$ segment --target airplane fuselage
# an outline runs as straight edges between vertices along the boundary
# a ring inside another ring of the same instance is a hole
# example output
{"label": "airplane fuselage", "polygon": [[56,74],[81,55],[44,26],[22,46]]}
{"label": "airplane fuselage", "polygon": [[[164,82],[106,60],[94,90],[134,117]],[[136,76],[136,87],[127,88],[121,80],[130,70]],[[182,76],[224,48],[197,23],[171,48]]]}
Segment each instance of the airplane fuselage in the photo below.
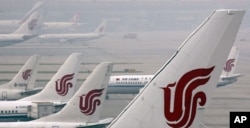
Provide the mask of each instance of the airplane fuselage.
{"label": "airplane fuselage", "polygon": [[0,34],[0,47],[2,46],[6,46],[22,42],[34,37],[36,36],[34,35],[18,34]]}
{"label": "airplane fuselage", "polygon": [[0,89],[0,100],[15,100],[25,97],[21,94],[23,90],[15,89]]}
{"label": "airplane fuselage", "polygon": [[53,40],[57,41],[59,40],[61,42],[65,42],[70,41],[68,42],[79,41],[86,41],[101,38],[99,37],[104,36],[97,33],[86,33],[82,34],[76,33],[78,34],[71,33],[73,34],[44,34],[39,36],[40,39],[43,40],[51,40],[49,41]]}
{"label": "airplane fuselage", "polygon": [[4,42],[4,41],[8,42],[15,41],[23,41],[24,39],[24,35],[22,34],[0,34],[0,42]]}
{"label": "airplane fuselage", "polygon": [[17,20],[0,20],[0,28],[9,28],[16,27],[20,26],[19,21]]}
{"label": "airplane fuselage", "polygon": [[0,128],[26,128],[30,127],[35,128],[42,128],[40,127],[47,128],[76,128],[78,126],[83,126],[87,124],[85,123],[86,124],[82,123],[66,122],[39,122],[7,122],[5,123],[1,122],[0,124]]}
{"label": "airplane fuselage", "polygon": [[[13,118],[18,117],[27,117],[28,115],[28,106],[31,106],[33,102],[39,102],[37,101],[22,101],[16,100],[18,101],[0,101],[0,104],[2,104],[0,107],[0,118],[7,117],[11,117]],[[67,103],[65,102],[58,102],[46,101],[46,103],[51,102],[56,107],[61,107],[59,108],[54,110],[54,112],[58,112],[61,108],[62,107]],[[43,102],[42,100],[41,102]]]}
{"label": "airplane fuselage", "polygon": [[76,27],[78,27],[82,25],[81,23],[69,22],[44,22],[42,25],[42,29],[72,29]]}
{"label": "airplane fuselage", "polygon": [[[138,94],[141,88],[142,88],[149,82],[150,82],[153,77],[153,75],[126,75],[122,76],[111,76],[110,79],[108,87],[107,94]],[[237,81],[237,77],[229,77],[231,78],[225,77],[221,77],[217,85],[217,87],[225,86],[226,85],[231,84]]]}
{"label": "airplane fuselage", "polygon": [[2,104],[0,108],[0,118],[7,117],[27,117],[27,107],[32,104],[31,103],[30,101],[21,101],[23,102],[15,101],[0,101],[0,104]]}
{"label": "airplane fuselage", "polygon": [[53,121],[49,122],[38,121],[20,122],[0,122],[0,128],[32,128],[30,127],[35,128],[73,128],[88,127],[88,126],[92,127],[96,127],[100,128],[105,127],[114,119],[112,118],[105,118],[107,119],[103,119],[96,122],[67,122],[67,120],[63,120],[60,122]]}
{"label": "airplane fuselage", "polygon": [[153,75],[135,75],[129,76],[124,75],[126,76],[111,76],[110,79],[108,87],[107,94],[135,94],[139,93],[139,90],[152,79]]}

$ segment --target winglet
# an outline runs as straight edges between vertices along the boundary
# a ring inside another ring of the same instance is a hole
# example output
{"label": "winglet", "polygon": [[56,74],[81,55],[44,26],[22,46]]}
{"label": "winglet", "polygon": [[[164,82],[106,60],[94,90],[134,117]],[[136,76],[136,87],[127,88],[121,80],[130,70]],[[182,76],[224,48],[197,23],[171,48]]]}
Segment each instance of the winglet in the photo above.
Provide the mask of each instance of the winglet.
{"label": "winglet", "polygon": [[101,106],[102,106],[105,99],[106,91],[110,75],[113,67],[112,63],[107,62],[103,62],[97,66],[84,82],[75,94],[61,111],[55,114],[36,120],[34,121],[49,122],[51,121],[56,122],[74,122],[85,123],[83,122],[89,123],[98,122],[100,117],[100,112]]}
{"label": "winglet", "polygon": [[32,101],[51,102],[67,102],[73,95],[75,91],[76,85],[76,77],[79,70],[82,54],[78,53],[74,53],[72,54],[71,54],[57,72],[51,79],[47,84],[44,89],[40,92],[34,95],[21,99],[19,100],[22,101]]}
{"label": "winglet", "polygon": [[137,127],[146,128],[181,127],[198,127],[200,123],[206,106],[208,105],[221,73],[227,57],[232,46],[240,25],[245,11],[237,10],[217,10],[197,29],[195,30],[181,46],[177,52],[163,66],[156,74],[152,80],[143,88],[141,93],[136,96],[132,101],[117,117],[110,125],[109,128],[120,128]]}

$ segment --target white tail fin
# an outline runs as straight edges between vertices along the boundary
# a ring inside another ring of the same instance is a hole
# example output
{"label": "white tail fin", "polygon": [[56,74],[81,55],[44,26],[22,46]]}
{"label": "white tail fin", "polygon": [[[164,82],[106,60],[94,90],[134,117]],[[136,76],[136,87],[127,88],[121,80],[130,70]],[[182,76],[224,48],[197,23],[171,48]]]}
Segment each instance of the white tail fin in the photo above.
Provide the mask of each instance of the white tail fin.
{"label": "white tail fin", "polygon": [[44,117],[40,119],[39,119],[35,121],[48,122],[66,122],[64,121],[71,122],[77,122],[81,123],[86,122],[86,123],[93,122],[98,122],[100,117],[100,110],[103,103],[105,99],[106,91],[109,79],[112,69],[113,65],[111,63],[107,62],[102,62],[104,63],[99,64],[83,83],[76,93],[70,100],[63,109],[59,112],[50,116]]}
{"label": "white tail fin", "polygon": [[81,57],[82,57],[80,53],[72,53],[60,68],[57,72],[51,79],[47,84],[44,89],[40,92],[34,95],[21,99],[19,100],[22,101],[37,101],[58,102],[67,102],[73,95],[75,91],[76,85],[76,77],[79,70],[80,63]]}
{"label": "white tail fin", "polygon": [[103,20],[100,24],[95,30],[94,32],[99,34],[100,35],[104,35],[107,24],[106,20]]}
{"label": "white tail fin", "polygon": [[19,89],[23,90],[28,89],[32,89],[34,88],[34,84],[29,82],[34,79],[36,72],[36,67],[38,66],[38,62],[40,57],[39,55],[34,55],[32,56],[31,56],[21,69],[19,71],[10,82],[5,84],[1,86],[0,87],[0,88]]}
{"label": "white tail fin", "polygon": [[217,10],[195,31],[187,38],[178,50],[155,75],[153,79],[144,87],[141,93],[136,96],[133,100],[110,125],[111,128],[156,128],[179,127],[189,127],[193,128],[198,127],[202,118],[205,106],[207,106],[218,81],[220,75],[224,64],[231,48],[240,25],[245,11],[233,10]]}
{"label": "white tail fin", "polygon": [[32,13],[36,11],[44,9],[43,8],[44,2],[43,1],[40,1],[36,2],[36,3],[29,12],[27,12],[23,18],[19,21],[19,24],[23,24],[32,14]]}
{"label": "white tail fin", "polygon": [[12,33],[13,34],[38,34],[34,32],[38,31],[37,30],[39,25],[40,26],[42,26],[38,24],[41,23],[40,21],[42,17],[40,14],[40,12],[34,12],[17,30]]}
{"label": "white tail fin", "polygon": [[78,23],[80,18],[79,13],[80,12],[76,12],[72,18],[71,17],[70,22],[77,23]]}
{"label": "white tail fin", "polygon": [[235,71],[236,66],[238,58],[238,56],[239,52],[238,47],[234,46],[234,48],[233,46],[229,55],[225,65],[224,66],[222,74],[223,77],[229,76],[233,76]]}

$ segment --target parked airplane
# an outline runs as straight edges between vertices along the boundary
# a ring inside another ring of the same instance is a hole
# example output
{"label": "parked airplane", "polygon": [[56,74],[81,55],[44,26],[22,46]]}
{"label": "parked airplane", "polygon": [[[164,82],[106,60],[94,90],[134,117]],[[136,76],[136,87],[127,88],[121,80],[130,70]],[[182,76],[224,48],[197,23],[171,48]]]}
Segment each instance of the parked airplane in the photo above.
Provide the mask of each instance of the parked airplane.
{"label": "parked airplane", "polygon": [[59,34],[44,34],[37,36],[44,41],[45,40],[54,40],[58,41],[59,40],[61,42],[68,42],[81,41],[85,41],[97,39],[105,35],[104,31],[105,32],[106,25],[106,21],[102,21],[102,23],[98,26],[94,32],[90,33],[75,33]]}
{"label": "parked airplane", "polygon": [[140,89],[144,87],[148,82],[150,82],[154,75],[121,75],[119,76],[111,76],[110,79],[108,87],[107,94],[138,94]]}
{"label": "parked airplane", "polygon": [[244,11],[236,10],[217,10],[202,23],[184,42],[177,51],[154,76],[153,78],[130,103],[107,128],[164,128],[168,127],[183,128],[195,128],[199,127],[205,108],[211,99],[212,94],[215,89],[227,57],[232,46],[244,14]]}
{"label": "parked airplane", "polygon": [[0,47],[2,46],[6,46],[18,43],[20,43],[27,40],[32,38],[36,36],[37,36],[37,27],[40,22],[41,19],[40,14],[39,12],[34,12],[17,30],[12,33],[8,34],[0,34]]}
{"label": "parked airplane", "polygon": [[0,28],[5,27],[17,27],[24,23],[31,15],[33,13],[36,11],[37,11],[43,8],[44,2],[42,1],[38,1],[32,8],[31,10],[26,13],[24,17],[21,18],[23,19],[17,20],[0,20]]}
{"label": "parked airplane", "polygon": [[83,25],[85,23],[79,23],[79,13],[75,13],[71,19],[69,20],[71,21],[66,22],[60,21],[62,22],[43,22],[41,28],[44,29],[59,30],[57,29],[71,30],[75,28]]}
{"label": "parked airplane", "polygon": [[60,68],[57,72],[47,84],[44,89],[40,92],[36,94],[27,97],[14,101],[0,101],[0,117],[20,117],[22,116],[27,117],[27,106],[32,104],[30,103],[34,102],[52,102],[55,104],[53,105],[58,105],[65,104],[73,95],[75,91],[76,85],[75,86],[76,80],[76,76],[79,70],[81,55],[80,53],[72,53]]}
{"label": "parked airplane", "polygon": [[0,91],[1,97],[0,95],[0,100],[16,100],[24,97],[30,95],[34,94],[38,91],[34,89],[34,84],[36,73],[36,68],[38,65],[38,63],[40,56],[36,55],[32,55],[24,65],[14,77],[11,81],[5,84],[1,85],[0,86]]}
{"label": "parked airplane", "polygon": [[36,128],[34,127],[53,128],[65,128],[88,127],[103,127],[111,122],[113,118],[109,118],[100,120],[100,113],[104,100],[109,78],[112,70],[112,64],[108,62],[104,62],[99,64],[86,80],[79,89],[76,93],[69,101],[63,109],[57,113],[35,120],[27,122],[10,122],[0,123],[0,127],[11,128],[25,128],[29,127]]}
{"label": "parked airplane", "polygon": [[[0,20],[0,28],[16,28],[18,27],[26,21],[31,15],[33,13],[36,11],[45,10],[44,6],[44,2],[42,1],[38,1],[32,8],[32,9],[25,14],[20,20]],[[59,29],[68,29],[70,30],[76,27],[83,25],[83,23],[79,23],[79,13],[75,13],[75,15],[69,20],[71,21],[65,22],[43,22],[40,27],[43,29],[54,29],[52,30]]]}
{"label": "parked airplane", "polygon": [[[140,89],[145,86],[148,82],[150,82],[154,75],[121,75],[119,76],[111,76],[110,78],[107,94],[135,94],[139,93]],[[238,59],[238,49],[237,47],[233,47],[228,57],[228,61],[227,61],[223,71],[220,77],[220,79],[218,83],[217,82],[217,87],[225,86],[233,83],[237,81],[237,78],[241,76],[241,74],[234,74],[235,69],[236,67],[236,63]]]}

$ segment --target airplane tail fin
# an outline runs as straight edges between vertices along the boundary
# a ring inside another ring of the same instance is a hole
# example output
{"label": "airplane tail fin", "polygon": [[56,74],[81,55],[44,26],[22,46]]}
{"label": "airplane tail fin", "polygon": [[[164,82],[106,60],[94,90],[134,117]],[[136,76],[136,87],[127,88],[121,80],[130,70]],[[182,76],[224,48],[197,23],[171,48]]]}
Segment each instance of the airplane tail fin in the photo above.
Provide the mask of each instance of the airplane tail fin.
{"label": "airplane tail fin", "polygon": [[34,79],[36,72],[36,67],[38,66],[38,62],[40,58],[40,56],[38,55],[32,55],[24,65],[14,77],[11,81],[1,86],[0,87],[3,88],[16,89],[20,89],[24,90],[26,89],[30,89],[34,88],[34,84],[30,81]]}
{"label": "airplane tail fin", "polygon": [[80,18],[79,13],[80,12],[76,12],[70,20],[70,22],[77,23],[78,23]]}
{"label": "airplane tail fin", "polygon": [[72,54],[71,54],[57,72],[51,79],[47,84],[42,91],[34,95],[20,99],[20,101],[24,101],[29,100],[34,101],[39,101],[44,102],[42,101],[55,102],[67,102],[73,95],[75,91],[76,85],[76,77],[79,70],[80,62],[82,55],[79,53],[74,53]]}
{"label": "airplane tail fin", "polygon": [[27,12],[23,18],[19,21],[19,24],[23,24],[32,14],[33,13],[36,11],[41,10],[42,10],[44,6],[44,2],[43,1],[40,1],[36,2],[36,3],[29,12]]}
{"label": "airplane tail fin", "polygon": [[59,122],[76,122],[87,123],[98,122],[100,117],[101,106],[102,106],[105,99],[105,96],[108,83],[111,72],[113,67],[112,63],[107,62],[103,62],[99,64],[87,78],[75,94],[69,101],[63,109],[57,113],[37,120],[35,121],[40,121],[44,122],[48,121]]}
{"label": "airplane tail fin", "polygon": [[237,10],[227,10],[223,9],[214,11],[211,16],[206,19],[204,23],[195,30],[184,42],[177,51],[154,76],[153,78],[132,101],[117,117],[109,126],[109,128],[120,128],[137,127],[150,128],[154,127],[158,128],[167,127],[199,127],[204,111],[210,100],[217,83],[227,57],[232,46],[242,20],[245,11]]}
{"label": "airplane tail fin", "polygon": [[107,24],[106,20],[103,20],[100,24],[95,30],[94,32],[99,34],[100,35],[104,35]]}
{"label": "airplane tail fin", "polygon": [[236,66],[238,60],[238,56],[239,52],[238,47],[234,46],[235,47],[232,47],[231,51],[228,57],[225,65],[224,66],[222,74],[223,77],[232,76],[234,75]]}
{"label": "airplane tail fin", "polygon": [[40,21],[42,17],[40,12],[35,12],[33,13],[32,13],[30,17],[15,31],[11,34],[22,34],[31,35],[29,36],[33,35],[37,34],[37,33],[39,26],[42,26],[38,24],[42,23]]}

